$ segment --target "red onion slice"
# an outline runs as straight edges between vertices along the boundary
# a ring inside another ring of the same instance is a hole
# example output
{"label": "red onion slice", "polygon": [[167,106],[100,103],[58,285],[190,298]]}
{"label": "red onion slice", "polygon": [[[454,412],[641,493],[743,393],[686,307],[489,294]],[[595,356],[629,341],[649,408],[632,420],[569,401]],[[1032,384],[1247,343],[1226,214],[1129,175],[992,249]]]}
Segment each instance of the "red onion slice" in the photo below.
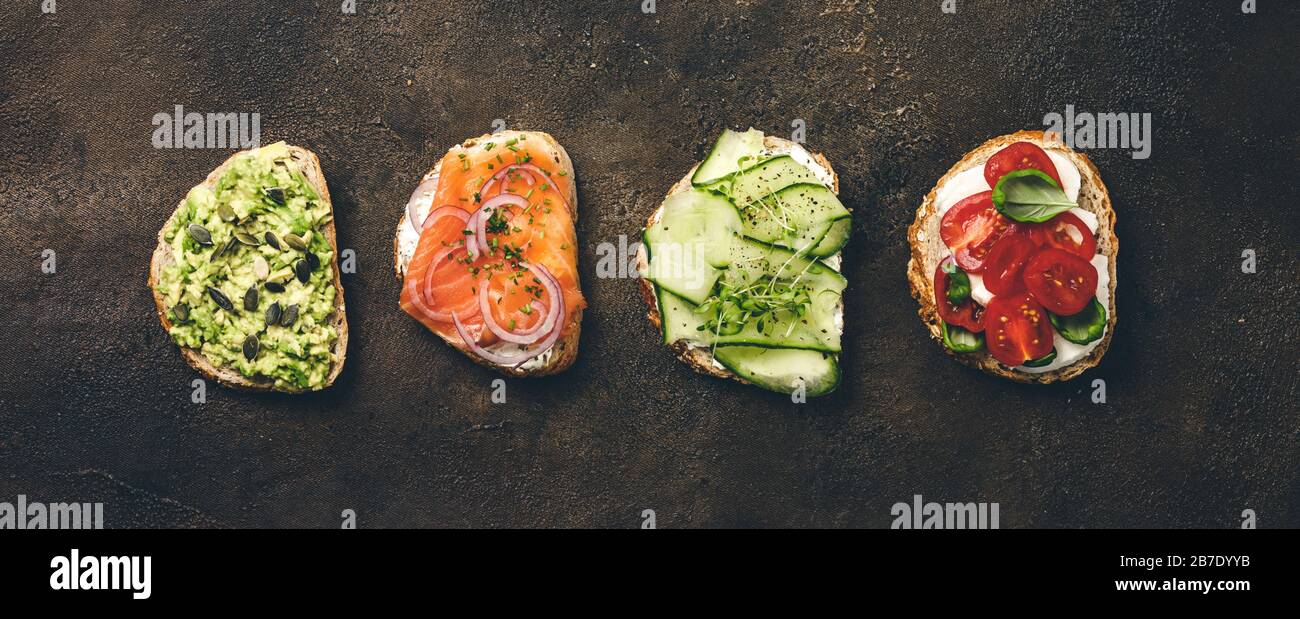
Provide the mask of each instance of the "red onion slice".
{"label": "red onion slice", "polygon": [[439,219],[445,216],[449,216],[457,218],[463,223],[468,221],[471,214],[458,207],[447,205],[432,210],[425,219],[420,229],[421,231],[428,228]]}
{"label": "red onion slice", "polygon": [[501,326],[496,320],[492,313],[489,301],[489,286],[487,281],[480,287],[478,295],[479,308],[488,329],[503,341],[521,344],[533,344],[552,331],[559,314],[561,292],[557,283],[542,266],[529,264],[528,267],[542,284],[546,291],[549,299],[545,317],[532,327],[525,331],[513,332]]}
{"label": "red onion slice", "polygon": [[459,248],[454,246],[441,249],[431,260],[426,270],[423,285],[423,291],[416,287],[414,278],[410,278],[407,284],[408,291],[413,303],[420,312],[432,320],[440,322],[445,322],[451,320],[452,314],[449,312],[436,310],[431,307],[437,305],[437,301],[428,295],[431,288],[436,268]]}
{"label": "red onion slice", "polygon": [[422,230],[417,223],[417,216],[416,216],[418,205],[424,196],[422,194],[434,192],[437,186],[437,177],[436,175],[421,182],[413,192],[410,197],[406,206],[408,223],[417,234]]}
{"label": "red onion slice", "polygon": [[532,164],[512,164],[499,171],[490,178],[483,186],[480,190],[480,196],[486,196],[493,187],[512,170],[521,169],[531,173],[525,176],[528,184],[530,186],[535,184],[539,177],[545,180],[546,174],[540,168]]}
{"label": "red onion slice", "polygon": [[[419,312],[431,320],[438,322],[445,322],[451,318],[452,314],[447,312],[441,312],[431,309],[424,301],[423,294],[419,290],[415,278],[410,278],[407,283],[406,286],[411,302]],[[467,316],[472,316],[474,313],[468,313]]]}
{"label": "red onion slice", "polygon": [[528,206],[528,202],[523,197],[512,194],[500,194],[485,201],[476,214],[477,218],[474,225],[480,251],[484,254],[490,254],[491,250],[487,242],[486,231],[486,226],[495,210],[504,206],[515,206],[523,208]]}
{"label": "red onion slice", "polygon": [[[484,359],[498,365],[516,367],[544,353],[552,348],[562,333],[564,324],[562,318],[565,313],[565,303],[562,295],[558,294],[552,296],[557,310],[549,315],[546,322],[553,323],[546,338],[540,342],[509,355],[487,349],[479,345],[456,314],[452,313],[453,324],[463,341],[470,350]],[[558,293],[559,283],[542,265],[535,265],[537,270],[534,271],[545,284],[549,283]],[[485,314],[485,318],[490,316],[490,312]]]}
{"label": "red onion slice", "polygon": [[[478,216],[484,212],[481,209],[476,211],[465,220],[465,229],[461,231],[461,236],[465,241],[465,251],[469,252],[469,261],[472,262],[478,260],[479,255],[487,253],[479,250],[478,243],[478,236],[473,233],[474,229],[478,227]],[[464,232],[470,232],[470,234],[464,234]]]}

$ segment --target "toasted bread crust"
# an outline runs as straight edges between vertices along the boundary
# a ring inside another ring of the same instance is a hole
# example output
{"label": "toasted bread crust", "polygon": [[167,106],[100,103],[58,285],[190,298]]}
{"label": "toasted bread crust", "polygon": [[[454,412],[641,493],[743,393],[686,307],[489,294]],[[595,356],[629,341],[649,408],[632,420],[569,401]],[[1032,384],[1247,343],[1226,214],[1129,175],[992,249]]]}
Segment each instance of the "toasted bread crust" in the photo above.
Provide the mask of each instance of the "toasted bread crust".
{"label": "toasted bread crust", "polygon": [[[338,334],[333,351],[334,359],[322,389],[331,386],[342,371],[346,357],[348,333],[344,295],[338,261],[338,252],[333,206],[317,155],[306,149],[289,144],[290,155],[301,164],[301,170],[330,210],[330,221],[321,228],[335,256],[331,262],[334,277],[335,297],[331,320]],[[249,378],[233,368],[215,366],[197,349],[180,347],[182,358],[192,367],[206,378],[236,389],[250,391],[277,391],[291,393],[300,393],[308,390],[293,388],[277,388],[271,379]],[[173,258],[170,247],[164,238],[171,221],[171,217],[158,233],[158,243],[152,256],[147,283],[154,299],[157,315],[165,331],[170,332],[171,325],[164,298],[157,288],[162,270]],[[233,155],[212,171],[200,186],[212,188],[240,154],[247,151],[242,151]],[[182,198],[172,215],[173,219],[186,202]]]}
{"label": "toasted bread crust", "polygon": [[[1109,195],[1098,170],[1086,155],[1072,150],[1056,140],[1049,140],[1042,131],[1021,131],[991,139],[968,153],[937,182],[918,209],[916,219],[909,229],[911,256],[908,266],[908,279],[912,295],[920,305],[918,314],[927,327],[931,336],[945,352],[963,364],[1018,382],[1044,384],[1072,379],[1098,364],[1108,348],[1117,323],[1115,294],[1118,241],[1115,231],[1116,216]],[[1096,215],[1098,219],[1098,252],[1107,256],[1109,269],[1108,325],[1102,340],[1088,356],[1068,366],[1048,372],[1034,374],[1016,371],[999,363],[985,350],[972,353],[955,353],[943,345],[940,321],[935,303],[932,276],[936,267],[947,251],[939,236],[940,217],[937,211],[936,199],[938,191],[950,178],[963,171],[982,164],[1002,148],[1019,141],[1027,141],[1066,157],[1079,169],[1081,180],[1078,206]]]}
{"label": "toasted bread crust", "polygon": [[[677,357],[688,366],[699,373],[722,378],[729,378],[744,384],[751,383],[723,367],[715,366],[711,352],[704,348],[691,348],[684,340],[667,344]],[[662,318],[658,310],[658,301],[655,295],[653,284],[642,278],[638,278],[640,292],[648,307],[647,318],[657,331],[661,331]],[[675,194],[692,188],[691,180],[700,163],[696,163],[682,179],[672,186],[666,195],[665,200]],[[816,162],[830,172],[833,181],[831,190],[838,195],[838,177],[830,163],[822,154],[809,151]],[[765,136],[764,143],[770,149],[793,146],[794,142],[773,136]],[[644,272],[649,264],[643,247],[639,247],[637,257],[638,272]],[[646,227],[651,226],[661,213],[663,208],[662,204],[647,217]]]}
{"label": "toasted bread crust", "polygon": [[[521,368],[497,365],[472,352],[459,338],[451,338],[438,334],[442,339],[480,365],[516,377],[537,377],[555,374],[568,369],[575,361],[577,357],[583,311],[579,309],[564,328],[565,333],[554,345],[554,352],[544,365],[526,370]],[[571,219],[575,226],[578,220],[577,178],[571,160],[564,148],[549,133],[534,131],[506,131],[494,134],[487,134],[466,140],[458,147],[471,148],[490,138],[497,140],[519,135],[527,135],[529,139],[539,139],[552,151],[552,160],[571,179],[568,201]],[[395,273],[399,281],[404,279],[406,267],[400,252],[400,237],[403,227],[408,225],[408,216],[403,208],[403,214],[397,224],[393,241],[393,256]],[[433,168],[420,178],[420,182],[436,177],[438,173],[437,162]],[[575,271],[575,283],[581,288],[580,279]]]}

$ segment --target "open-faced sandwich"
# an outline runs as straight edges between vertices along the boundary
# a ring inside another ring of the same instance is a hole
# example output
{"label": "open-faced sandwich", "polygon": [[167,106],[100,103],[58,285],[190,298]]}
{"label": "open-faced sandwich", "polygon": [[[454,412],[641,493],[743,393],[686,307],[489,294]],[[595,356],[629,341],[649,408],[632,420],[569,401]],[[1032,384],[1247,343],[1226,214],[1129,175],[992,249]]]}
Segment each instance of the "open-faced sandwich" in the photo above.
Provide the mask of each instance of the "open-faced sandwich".
{"label": "open-faced sandwich", "polygon": [[921,306],[919,313],[935,339],[960,362],[1019,382],[1046,383],[1070,379],[1098,364],[1109,344],[1115,324],[1116,254],[1115,213],[1098,171],[1087,157],[1040,133],[1026,131],[989,140],[954,165],[926,197],[910,230],[911,256],[908,275],[912,293]]}
{"label": "open-faced sandwich", "polygon": [[186,195],[159,234],[148,277],[161,324],[180,347],[184,359],[206,377],[236,388],[293,392],[319,390],[332,384],[343,368],[348,332],[338,266],[332,205],[318,159],[310,151],[281,142],[233,155]]}
{"label": "open-faced sandwich", "polygon": [[566,152],[552,136],[542,132],[507,131],[468,140],[452,149],[424,177],[411,196],[396,230],[394,247],[396,274],[403,282],[399,303],[403,310],[478,363],[514,376],[539,376],[563,371],[575,361],[585,301],[578,282],[576,229],[577,197],[573,166]]}
{"label": "open-faced sandwich", "polygon": [[847,282],[839,272],[840,252],[851,232],[850,211],[837,199],[838,181],[829,161],[795,143],[751,129],[745,132],[723,131],[708,157],[671,188],[662,205],[649,216],[637,258],[643,295],[650,307],[649,318],[681,360],[701,373],[734,379],[782,393],[826,394],[838,386],[843,315],[842,294]]}

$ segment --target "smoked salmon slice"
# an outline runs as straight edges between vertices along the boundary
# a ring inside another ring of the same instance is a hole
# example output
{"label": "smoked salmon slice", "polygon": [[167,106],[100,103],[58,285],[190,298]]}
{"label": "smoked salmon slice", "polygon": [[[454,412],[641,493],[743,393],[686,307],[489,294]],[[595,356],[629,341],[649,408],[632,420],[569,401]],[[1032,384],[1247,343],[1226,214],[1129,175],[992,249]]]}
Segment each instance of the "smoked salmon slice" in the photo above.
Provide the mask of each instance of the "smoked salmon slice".
{"label": "smoked salmon slice", "polygon": [[437,164],[437,179],[428,215],[413,227],[420,228],[418,244],[406,266],[399,306],[429,329],[468,353],[499,367],[517,368],[574,337],[586,303],[579,285],[573,175],[562,149],[545,133],[509,132],[472,140],[449,151]]}

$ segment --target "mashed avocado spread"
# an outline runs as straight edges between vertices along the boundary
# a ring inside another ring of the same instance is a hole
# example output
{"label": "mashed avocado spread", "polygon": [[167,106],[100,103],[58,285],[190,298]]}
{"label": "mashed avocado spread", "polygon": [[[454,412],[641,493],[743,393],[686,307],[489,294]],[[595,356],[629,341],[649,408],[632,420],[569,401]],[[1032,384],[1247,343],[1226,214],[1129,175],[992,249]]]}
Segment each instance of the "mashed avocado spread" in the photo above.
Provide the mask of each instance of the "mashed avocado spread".
{"label": "mashed avocado spread", "polygon": [[339,334],[330,321],[335,295],[332,248],[320,229],[331,219],[330,210],[307,179],[283,142],[238,155],[213,188],[194,187],[163,233],[175,261],[163,269],[157,286],[167,305],[173,339],[182,346],[197,349],[215,365],[233,367],[246,376],[271,378],[278,389],[322,389],[335,359],[331,350]]}

